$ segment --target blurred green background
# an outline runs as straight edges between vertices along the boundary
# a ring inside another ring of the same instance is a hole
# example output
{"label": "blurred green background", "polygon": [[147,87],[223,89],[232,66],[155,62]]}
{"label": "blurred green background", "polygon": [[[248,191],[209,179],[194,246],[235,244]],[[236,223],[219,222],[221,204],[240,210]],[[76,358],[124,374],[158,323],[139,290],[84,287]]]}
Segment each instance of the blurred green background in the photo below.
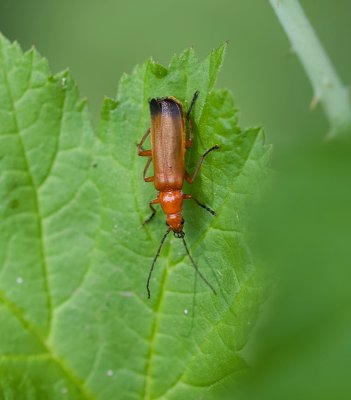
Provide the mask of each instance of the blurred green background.
{"label": "blurred green background", "polygon": [[[33,45],[48,59],[53,73],[69,67],[78,84],[82,95],[88,97],[90,106],[97,121],[103,96],[115,96],[118,81],[122,73],[131,71],[134,65],[142,62],[149,56],[166,65],[173,54],[182,52],[187,46],[194,46],[198,54],[205,56],[211,49],[224,41],[230,42],[218,86],[231,89],[241,112],[242,125],[263,125],[268,133],[268,140],[278,146],[286,146],[307,136],[323,136],[328,127],[321,108],[311,113],[308,107],[312,96],[310,85],[298,60],[291,52],[289,43],[268,1],[260,0],[219,0],[215,1],[197,0],[160,1],[156,0],[140,1],[134,0],[128,1],[106,0],[99,1],[77,0],[46,1],[42,0],[1,0],[0,5],[0,29],[10,40],[16,40],[26,49]],[[351,0],[305,0],[301,3],[317,32],[344,82],[351,82],[351,57],[345,56],[349,49],[348,40],[351,36]]]}
{"label": "blurred green background", "polygon": [[[307,78],[267,0],[171,1],[105,1],[62,0],[58,2],[38,0],[13,0],[0,2],[0,29],[10,40],[17,40],[25,50],[34,45],[48,59],[53,73],[69,67],[80,88],[82,96],[87,96],[96,122],[103,96],[115,97],[119,77],[150,56],[166,65],[172,56],[193,45],[202,58],[214,47],[226,40],[230,42],[218,86],[230,88],[241,111],[241,125],[263,125],[267,133],[267,141],[274,144],[274,168],[278,171],[264,200],[253,214],[254,255],[263,272],[272,276],[272,298],[262,313],[262,319],[243,355],[256,366],[255,372],[237,399],[351,399],[351,385],[349,377],[351,371],[351,245],[351,188],[350,184],[351,150],[349,143],[324,144],[324,139],[328,130],[328,123],[320,106],[311,113],[309,106],[313,93]],[[346,87],[351,81],[351,62],[349,39],[351,35],[351,0],[302,0],[301,4]],[[215,398],[225,398],[225,392]]]}

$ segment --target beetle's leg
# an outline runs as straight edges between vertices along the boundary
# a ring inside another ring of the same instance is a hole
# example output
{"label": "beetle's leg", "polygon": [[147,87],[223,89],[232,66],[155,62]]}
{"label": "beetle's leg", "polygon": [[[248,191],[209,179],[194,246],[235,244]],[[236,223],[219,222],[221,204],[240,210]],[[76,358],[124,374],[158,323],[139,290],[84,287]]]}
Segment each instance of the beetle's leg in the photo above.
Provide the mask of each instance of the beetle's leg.
{"label": "beetle's leg", "polygon": [[188,120],[190,117],[190,115],[193,108],[199,95],[199,91],[197,89],[194,94],[189,108],[187,112],[186,117]]}
{"label": "beetle's leg", "polygon": [[152,155],[151,150],[144,150],[142,146],[145,141],[149,135],[150,133],[150,127],[145,133],[142,138],[140,143],[137,145],[138,149],[138,155],[141,156],[146,156],[150,157]]}
{"label": "beetle's leg", "polygon": [[193,135],[192,122],[190,118],[190,115],[193,108],[199,95],[199,91],[196,91],[193,96],[191,103],[186,115],[186,118],[189,124],[189,138],[186,142],[185,146],[186,148],[190,148],[192,146],[193,140]]}
{"label": "beetle's leg", "polygon": [[154,176],[146,177],[146,174],[152,160],[152,157],[149,157],[144,169],[143,174],[143,178],[145,182],[153,182],[154,180]]}
{"label": "beetle's leg", "polygon": [[219,149],[219,145],[215,145],[211,147],[211,148],[204,152],[202,156],[201,156],[194,173],[192,177],[191,178],[187,172],[186,171],[185,178],[189,184],[193,183],[197,176],[204,159],[210,152],[214,150]]}
{"label": "beetle's leg", "polygon": [[157,198],[152,200],[151,200],[149,204],[150,209],[152,210],[152,214],[145,220],[143,224],[145,225],[146,224],[150,222],[155,215],[157,210],[153,207],[153,204],[159,204],[159,199]]}
{"label": "beetle's leg", "polygon": [[191,199],[195,201],[198,205],[206,210],[214,216],[216,216],[216,212],[214,210],[207,206],[201,203],[195,198],[192,195],[188,194],[184,194],[183,197],[183,199],[188,200],[186,199]]}

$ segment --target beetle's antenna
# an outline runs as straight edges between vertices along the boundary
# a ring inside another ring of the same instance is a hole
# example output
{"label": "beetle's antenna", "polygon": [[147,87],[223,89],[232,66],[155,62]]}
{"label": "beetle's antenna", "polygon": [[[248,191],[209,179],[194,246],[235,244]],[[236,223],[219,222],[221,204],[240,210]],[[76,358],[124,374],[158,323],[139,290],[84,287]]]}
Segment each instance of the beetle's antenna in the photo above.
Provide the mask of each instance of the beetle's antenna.
{"label": "beetle's antenna", "polygon": [[194,261],[188,249],[184,236],[181,238],[183,242],[186,252],[189,257],[191,261],[193,266],[200,277],[203,281],[212,291],[215,295],[217,294],[215,289],[214,288],[210,283],[204,276],[200,271]]}
{"label": "beetle's antenna", "polygon": [[164,242],[166,238],[171,230],[171,228],[168,228],[161,241],[157,252],[153,260],[153,262],[150,269],[147,281],[146,287],[148,295],[148,299],[150,299],[151,295],[150,288],[150,281],[154,266],[158,258],[162,248]]}
{"label": "beetle's antenna", "polygon": [[194,94],[189,108],[186,115],[186,118],[189,119],[191,112],[199,95],[199,91],[197,89]]}

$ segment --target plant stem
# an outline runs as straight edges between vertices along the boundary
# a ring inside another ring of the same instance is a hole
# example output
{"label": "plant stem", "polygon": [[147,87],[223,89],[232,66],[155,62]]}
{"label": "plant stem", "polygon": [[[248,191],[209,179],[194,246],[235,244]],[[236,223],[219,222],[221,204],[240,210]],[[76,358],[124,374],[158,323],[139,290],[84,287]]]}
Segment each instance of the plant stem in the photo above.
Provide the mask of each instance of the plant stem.
{"label": "plant stem", "polygon": [[298,0],[269,0],[291,43],[294,51],[298,56],[313,87],[314,94],[311,106],[320,101],[324,109],[330,125],[330,130],[329,137],[334,137],[351,128],[351,111],[349,94],[349,90],[343,85],[321,43],[318,39]]}

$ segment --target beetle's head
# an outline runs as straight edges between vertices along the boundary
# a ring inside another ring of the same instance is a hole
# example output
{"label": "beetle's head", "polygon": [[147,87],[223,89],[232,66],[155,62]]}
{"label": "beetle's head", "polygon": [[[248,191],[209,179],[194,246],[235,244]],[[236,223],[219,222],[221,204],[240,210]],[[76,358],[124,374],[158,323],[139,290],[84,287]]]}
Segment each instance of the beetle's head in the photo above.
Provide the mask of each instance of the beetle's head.
{"label": "beetle's head", "polygon": [[166,218],[166,222],[169,227],[171,228],[174,233],[175,236],[179,238],[183,238],[184,236],[183,228],[184,224],[184,220],[181,214],[182,213],[176,213],[172,214],[168,214]]}

